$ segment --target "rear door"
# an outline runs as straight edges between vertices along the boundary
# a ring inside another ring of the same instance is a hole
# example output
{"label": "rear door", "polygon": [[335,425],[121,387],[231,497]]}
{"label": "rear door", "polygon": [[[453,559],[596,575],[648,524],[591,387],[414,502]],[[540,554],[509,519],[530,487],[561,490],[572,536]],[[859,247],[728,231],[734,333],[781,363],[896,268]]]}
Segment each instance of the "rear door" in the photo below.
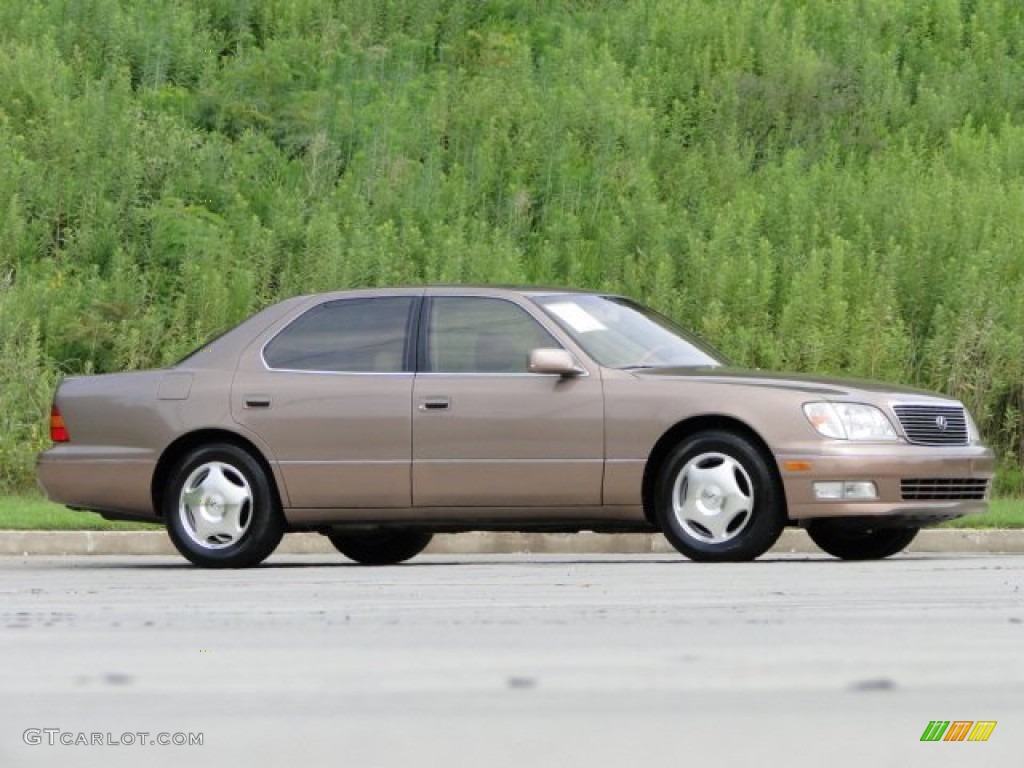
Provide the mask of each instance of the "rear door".
{"label": "rear door", "polygon": [[425,341],[414,387],[413,434],[413,502],[420,507],[457,506],[510,507],[600,505],[604,455],[603,397],[600,377],[593,372],[570,378],[527,372],[530,349],[562,346],[555,336],[521,305],[506,299],[488,296],[440,295],[425,299],[422,323]]}
{"label": "rear door", "polygon": [[415,295],[344,298],[322,302],[303,313],[261,347],[249,350],[241,361],[232,388],[232,412],[235,420],[262,438],[279,464],[292,508],[410,507],[411,503],[411,403],[413,380],[412,333],[420,297]]}

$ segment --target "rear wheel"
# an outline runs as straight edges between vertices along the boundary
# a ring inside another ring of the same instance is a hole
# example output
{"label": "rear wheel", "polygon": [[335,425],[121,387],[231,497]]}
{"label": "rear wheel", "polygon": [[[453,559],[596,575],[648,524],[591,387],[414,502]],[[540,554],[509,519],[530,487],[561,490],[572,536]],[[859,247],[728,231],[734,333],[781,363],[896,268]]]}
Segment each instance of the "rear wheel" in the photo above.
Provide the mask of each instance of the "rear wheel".
{"label": "rear wheel", "polygon": [[180,553],[194,564],[211,568],[239,568],[257,565],[272,553],[282,538],[285,528],[277,498],[261,465],[245,450],[233,444],[223,443],[201,447],[187,455],[173,470],[164,492],[163,511],[169,536]]}
{"label": "rear wheel", "polygon": [[881,559],[895,554],[906,548],[917,535],[919,527],[871,527],[847,523],[840,520],[811,520],[806,527],[808,535],[816,545],[829,554],[844,560],[866,560]]}
{"label": "rear wheel", "polygon": [[709,430],[683,440],[670,455],[661,470],[655,489],[656,514],[662,530],[674,548],[691,559],[706,562],[746,561],[754,559],[769,549],[781,534],[785,521],[784,498],[778,481],[760,448],[743,436],[729,431]]}
{"label": "rear wheel", "polygon": [[350,559],[365,565],[385,565],[396,564],[410,559],[423,551],[432,539],[432,533],[417,531],[380,529],[371,531],[336,531],[327,534],[329,540],[338,551]]}

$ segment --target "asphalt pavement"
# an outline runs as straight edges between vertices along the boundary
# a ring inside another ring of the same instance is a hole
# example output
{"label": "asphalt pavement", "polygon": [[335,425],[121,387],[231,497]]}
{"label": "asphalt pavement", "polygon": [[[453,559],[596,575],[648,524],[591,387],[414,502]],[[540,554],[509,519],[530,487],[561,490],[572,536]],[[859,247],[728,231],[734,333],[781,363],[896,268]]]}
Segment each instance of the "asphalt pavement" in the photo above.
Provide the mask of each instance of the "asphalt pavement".
{"label": "asphalt pavement", "polygon": [[[586,532],[568,534],[501,532],[470,532],[436,535],[427,550],[427,554],[500,554],[523,553],[572,554],[667,554],[675,552],[662,534],[602,534]],[[119,555],[126,554],[147,555],[176,554],[165,531],[32,531],[0,530],[0,555]],[[928,528],[921,531],[907,550],[914,553],[963,553],[1024,554],[1024,529],[966,529]],[[326,537],[315,533],[293,533],[285,536],[276,551],[280,554],[331,554],[336,552]],[[771,550],[772,554],[821,554],[802,528],[787,528]]]}
{"label": "asphalt pavement", "polygon": [[[773,555],[748,564],[700,565],[669,554],[424,555],[403,566],[366,568],[329,555],[276,555],[261,569],[209,572],[167,556],[0,557],[0,765],[7,766],[420,766],[901,766],[1021,766],[1024,755],[1024,559],[1015,556],[907,554],[876,563],[844,563],[818,555]],[[934,721],[996,722],[986,742],[921,742],[923,731]],[[197,737],[203,744],[154,744]]]}

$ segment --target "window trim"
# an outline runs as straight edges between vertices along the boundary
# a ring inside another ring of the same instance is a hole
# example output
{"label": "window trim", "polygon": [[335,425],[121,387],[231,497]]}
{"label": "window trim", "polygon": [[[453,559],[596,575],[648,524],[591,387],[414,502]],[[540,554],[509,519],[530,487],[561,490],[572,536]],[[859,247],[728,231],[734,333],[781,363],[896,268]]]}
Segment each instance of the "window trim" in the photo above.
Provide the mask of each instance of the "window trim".
{"label": "window trim", "polygon": [[[410,341],[419,337],[419,326],[423,296],[418,294],[382,294],[384,295],[339,297],[326,299],[310,306],[290,319],[264,342],[259,351],[259,360],[267,372],[296,373],[318,375],[409,377],[415,375],[415,345]],[[327,305],[344,302],[361,301],[365,302],[384,299],[407,299],[411,299],[404,327],[404,336],[401,371],[338,371],[301,368],[285,368],[270,366],[265,355],[267,347],[289,328],[309,313]]]}

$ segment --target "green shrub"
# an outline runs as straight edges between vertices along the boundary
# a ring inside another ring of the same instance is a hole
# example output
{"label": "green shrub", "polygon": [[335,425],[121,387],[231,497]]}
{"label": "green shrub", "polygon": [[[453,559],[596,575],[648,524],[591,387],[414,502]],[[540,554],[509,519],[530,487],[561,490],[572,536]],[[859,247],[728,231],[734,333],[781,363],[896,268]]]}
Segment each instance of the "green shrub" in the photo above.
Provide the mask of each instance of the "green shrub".
{"label": "green shrub", "polygon": [[621,291],[650,303],[704,334],[741,364],[888,379],[937,389],[964,399],[1001,457],[1000,490],[1019,491],[1024,447],[1024,254],[1024,8],[1017,2],[873,0],[842,4],[779,0],[715,3],[699,0],[564,3],[553,0],[65,0],[37,4],[0,0],[0,343],[5,376],[0,383],[0,490],[32,486],[32,455],[45,444],[46,406],[59,374],[165,365],[215,331],[288,294],[344,287],[417,282],[534,282]]}

